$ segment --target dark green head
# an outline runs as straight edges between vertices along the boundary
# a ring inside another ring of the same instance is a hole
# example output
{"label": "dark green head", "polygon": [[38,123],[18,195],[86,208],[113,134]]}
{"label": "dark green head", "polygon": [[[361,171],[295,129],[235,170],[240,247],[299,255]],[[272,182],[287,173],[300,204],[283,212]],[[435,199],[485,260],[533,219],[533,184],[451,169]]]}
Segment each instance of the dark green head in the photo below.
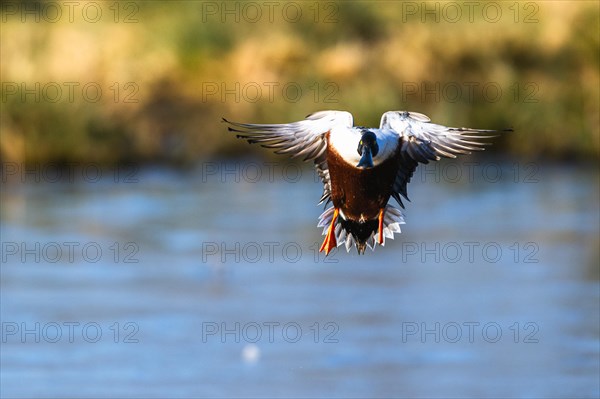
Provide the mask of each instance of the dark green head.
{"label": "dark green head", "polygon": [[369,168],[373,167],[373,157],[376,156],[379,150],[375,134],[368,130],[363,130],[363,134],[359,143],[357,150],[361,157],[360,161],[356,166],[359,168]]}

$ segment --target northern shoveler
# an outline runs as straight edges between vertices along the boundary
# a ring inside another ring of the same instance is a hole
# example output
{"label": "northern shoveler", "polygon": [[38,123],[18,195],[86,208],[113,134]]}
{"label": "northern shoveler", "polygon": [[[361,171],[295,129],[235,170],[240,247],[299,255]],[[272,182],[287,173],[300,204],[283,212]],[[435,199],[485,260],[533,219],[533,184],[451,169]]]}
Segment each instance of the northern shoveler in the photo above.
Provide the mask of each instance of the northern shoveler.
{"label": "northern shoveler", "polygon": [[324,187],[319,204],[332,202],[333,206],[324,211],[319,218],[318,227],[324,227],[323,234],[325,238],[320,250],[328,254],[335,247],[344,244],[348,252],[354,244],[360,254],[364,254],[367,246],[373,250],[376,244],[385,245],[385,238],[393,239],[394,233],[400,233],[400,224],[405,224],[402,211],[387,202],[391,196],[404,208],[401,196],[408,200],[407,186],[418,164],[440,159],[444,157],[455,158],[457,154],[469,154],[474,150],[483,150],[483,146],[489,144],[479,140],[495,137],[498,131],[466,128],[455,128],[434,124],[425,114],[405,111],[390,111],[383,114],[379,129],[353,126],[353,116],[347,111],[320,111],[307,116],[305,120],[284,124],[251,124],[223,121],[229,124],[229,131],[237,133],[237,137],[293,157],[303,157],[304,161],[313,160]]}

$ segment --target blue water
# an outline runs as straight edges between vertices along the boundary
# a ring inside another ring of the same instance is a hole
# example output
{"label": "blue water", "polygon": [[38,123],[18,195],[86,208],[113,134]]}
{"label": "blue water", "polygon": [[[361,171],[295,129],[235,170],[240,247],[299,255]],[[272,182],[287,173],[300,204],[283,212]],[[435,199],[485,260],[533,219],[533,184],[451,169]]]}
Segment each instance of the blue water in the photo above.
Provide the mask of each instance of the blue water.
{"label": "blue water", "polygon": [[131,169],[127,179],[106,170],[100,180],[76,173],[74,178],[55,182],[43,174],[23,184],[20,175],[2,184],[2,230],[1,303],[2,332],[0,393],[2,397],[466,397],[600,397],[599,174],[591,168],[525,163],[484,164],[444,163],[414,174],[401,235],[363,256],[338,251],[326,259],[317,250],[323,236],[315,223],[323,208],[316,206],[322,187],[309,170],[249,161],[229,163],[205,163],[192,170]]}

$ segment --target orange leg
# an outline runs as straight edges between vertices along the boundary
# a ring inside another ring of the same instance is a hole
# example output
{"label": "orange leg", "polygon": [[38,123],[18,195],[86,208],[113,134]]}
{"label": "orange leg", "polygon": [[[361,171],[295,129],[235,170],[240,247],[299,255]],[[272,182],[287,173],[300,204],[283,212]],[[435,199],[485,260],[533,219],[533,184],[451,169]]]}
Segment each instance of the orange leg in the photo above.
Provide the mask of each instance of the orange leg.
{"label": "orange leg", "polygon": [[384,209],[385,208],[383,208],[381,209],[380,210],[378,220],[379,224],[378,225],[379,237],[378,242],[381,246],[382,245],[384,241],[383,232]]}
{"label": "orange leg", "polygon": [[325,251],[327,256],[331,250],[337,246],[337,243],[335,235],[335,224],[338,217],[339,211],[335,207],[333,216],[325,238],[320,248],[319,252]]}

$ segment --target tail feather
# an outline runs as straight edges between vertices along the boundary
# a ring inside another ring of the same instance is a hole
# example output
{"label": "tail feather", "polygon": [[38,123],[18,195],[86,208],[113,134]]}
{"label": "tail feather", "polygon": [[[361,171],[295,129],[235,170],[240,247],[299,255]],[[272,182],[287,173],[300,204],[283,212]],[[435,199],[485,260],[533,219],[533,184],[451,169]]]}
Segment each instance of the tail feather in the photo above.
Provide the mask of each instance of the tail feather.
{"label": "tail feather", "polygon": [[[377,220],[362,222],[356,222],[347,220],[341,211],[334,227],[336,240],[338,246],[344,244],[348,253],[353,246],[356,247],[359,254],[364,254],[367,247],[374,251],[376,245],[379,241],[379,234],[377,227]],[[385,213],[383,223],[383,240],[381,245],[384,246],[386,238],[393,239],[395,233],[401,233],[400,225],[405,223],[401,210],[389,204],[385,207]],[[334,207],[330,207],[320,215],[319,220],[318,227],[323,227],[323,235],[327,234],[327,231],[333,217],[334,211]]]}

